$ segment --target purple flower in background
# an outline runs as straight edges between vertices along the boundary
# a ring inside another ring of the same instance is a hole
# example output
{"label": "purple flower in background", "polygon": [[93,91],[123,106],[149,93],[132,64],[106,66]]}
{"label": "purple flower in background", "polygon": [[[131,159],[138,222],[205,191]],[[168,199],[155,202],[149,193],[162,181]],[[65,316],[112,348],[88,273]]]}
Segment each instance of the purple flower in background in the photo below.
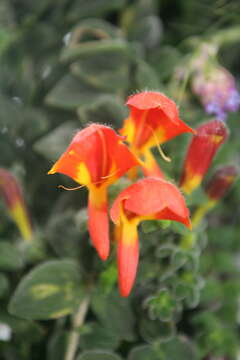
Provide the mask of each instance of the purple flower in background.
{"label": "purple flower in background", "polygon": [[233,77],[227,70],[222,67],[218,66],[213,68],[196,72],[193,78],[192,85],[193,92],[200,97],[202,103],[207,113],[215,115],[218,120],[225,121],[227,116],[227,112],[233,112],[237,111],[240,107],[240,94],[237,89],[235,81]]}

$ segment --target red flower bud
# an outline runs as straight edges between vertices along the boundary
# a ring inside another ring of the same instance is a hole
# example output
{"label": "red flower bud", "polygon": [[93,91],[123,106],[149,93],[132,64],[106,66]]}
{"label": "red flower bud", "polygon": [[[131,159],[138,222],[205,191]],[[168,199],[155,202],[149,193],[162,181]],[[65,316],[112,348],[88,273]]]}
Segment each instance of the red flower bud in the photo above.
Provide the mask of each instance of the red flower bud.
{"label": "red flower bud", "polygon": [[227,165],[218,169],[208,183],[205,189],[206,192],[208,196],[211,200],[216,201],[222,198],[235,180],[238,175],[238,171],[236,167],[232,165]]}
{"label": "red flower bud", "polygon": [[222,144],[226,141],[228,133],[224,123],[218,120],[213,120],[199,126],[196,131],[196,134],[193,138],[189,146],[185,160],[184,165],[183,171],[180,182],[181,187],[185,193],[190,193],[199,186],[204,176],[208,170],[217,151]]}
{"label": "red flower bud", "polygon": [[21,233],[22,237],[26,240],[30,240],[32,237],[32,228],[31,223],[26,206],[20,185],[19,185],[17,180],[7,169],[0,168],[0,194],[3,198],[11,216],[16,223]]}

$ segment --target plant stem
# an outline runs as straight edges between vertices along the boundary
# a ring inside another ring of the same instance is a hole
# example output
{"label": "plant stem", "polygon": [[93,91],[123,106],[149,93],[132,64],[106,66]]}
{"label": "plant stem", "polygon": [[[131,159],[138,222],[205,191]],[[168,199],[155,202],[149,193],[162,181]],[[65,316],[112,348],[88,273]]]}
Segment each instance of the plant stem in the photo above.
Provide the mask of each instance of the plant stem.
{"label": "plant stem", "polygon": [[89,306],[90,301],[90,297],[91,296],[87,295],[80,304],[78,309],[74,315],[72,321],[72,329],[70,333],[69,338],[68,344],[64,360],[74,360],[80,337],[79,328],[84,322]]}

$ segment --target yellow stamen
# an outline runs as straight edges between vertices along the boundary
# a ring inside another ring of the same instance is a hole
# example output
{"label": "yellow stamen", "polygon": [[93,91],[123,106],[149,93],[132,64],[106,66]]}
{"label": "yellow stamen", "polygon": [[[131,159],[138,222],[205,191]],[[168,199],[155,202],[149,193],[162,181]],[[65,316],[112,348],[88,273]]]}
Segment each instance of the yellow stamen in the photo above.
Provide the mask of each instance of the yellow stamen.
{"label": "yellow stamen", "polygon": [[85,187],[88,185],[82,185],[72,188],[68,188],[63,185],[58,185],[58,188],[61,188],[68,191],[72,191],[80,189]]}
{"label": "yellow stamen", "polygon": [[167,162],[171,162],[171,158],[166,156],[163,151],[159,143],[160,143],[157,136],[155,132],[152,128],[152,127],[146,124],[150,129],[152,132],[155,142],[156,145],[158,149],[160,155],[163,159],[164,160]]}

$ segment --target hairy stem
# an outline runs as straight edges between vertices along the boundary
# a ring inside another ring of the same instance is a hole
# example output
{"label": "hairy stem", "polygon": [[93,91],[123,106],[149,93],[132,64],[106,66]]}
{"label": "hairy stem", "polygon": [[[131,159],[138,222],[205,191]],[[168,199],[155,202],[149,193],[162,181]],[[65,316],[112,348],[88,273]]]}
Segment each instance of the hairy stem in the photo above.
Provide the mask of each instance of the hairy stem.
{"label": "hairy stem", "polygon": [[74,360],[78,345],[80,336],[78,328],[83,324],[89,307],[90,300],[90,296],[88,294],[83,300],[79,306],[79,307],[76,312],[73,316],[72,321],[72,329],[70,333],[69,338],[68,344],[64,360]]}

